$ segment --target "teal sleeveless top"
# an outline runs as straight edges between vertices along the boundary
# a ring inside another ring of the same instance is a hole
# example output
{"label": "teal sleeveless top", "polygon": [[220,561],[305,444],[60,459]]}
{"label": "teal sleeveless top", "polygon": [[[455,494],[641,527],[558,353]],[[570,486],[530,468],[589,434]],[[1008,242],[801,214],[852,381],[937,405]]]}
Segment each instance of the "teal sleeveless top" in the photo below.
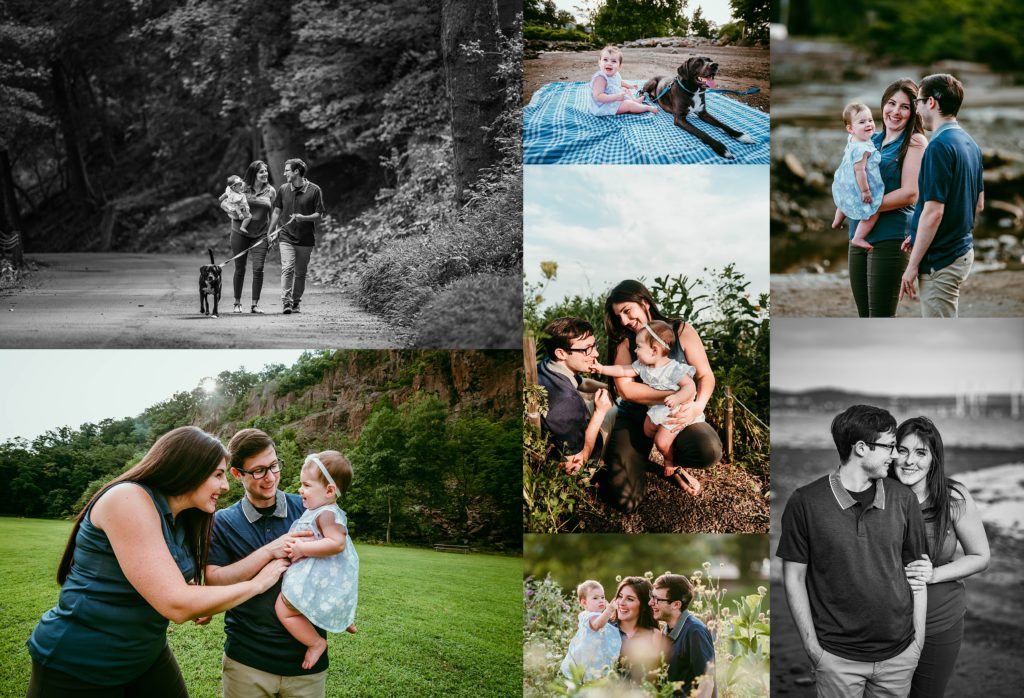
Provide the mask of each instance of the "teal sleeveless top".
{"label": "teal sleeveless top", "polygon": [[[87,512],[78,531],[71,570],[61,589],[57,606],[46,612],[33,631],[27,643],[30,656],[41,665],[101,686],[115,686],[125,684],[141,675],[153,664],[165,647],[168,621],[147,603],[126,578],[115,556],[107,535],[93,525]],[[184,526],[175,528],[170,508],[163,494],[139,483],[135,483],[147,491],[160,514],[164,540],[185,580],[192,580],[196,574],[196,565],[186,545]]]}
{"label": "teal sleeveless top", "polygon": [[[884,187],[884,192],[888,193],[900,189],[902,181],[902,169],[899,163],[899,152],[903,142],[909,135],[906,128],[902,134],[886,145],[882,145],[885,133],[877,133],[870,138],[881,155],[879,169]],[[892,240],[902,241],[908,233],[909,223],[916,207],[912,205],[881,213],[874,227],[867,237],[867,241],[872,244]],[[854,237],[858,221],[849,218],[849,239]]]}

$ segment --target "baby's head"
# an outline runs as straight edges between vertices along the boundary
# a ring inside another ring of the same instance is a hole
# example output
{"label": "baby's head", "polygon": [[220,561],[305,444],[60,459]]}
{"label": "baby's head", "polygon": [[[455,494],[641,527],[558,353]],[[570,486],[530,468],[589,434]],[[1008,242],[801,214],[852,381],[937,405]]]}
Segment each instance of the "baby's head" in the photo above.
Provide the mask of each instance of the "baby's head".
{"label": "baby's head", "polygon": [[599,67],[601,71],[609,75],[615,75],[620,70],[623,60],[622,52],[617,46],[609,45],[602,49],[599,59]]}
{"label": "baby's head", "polygon": [[227,180],[228,187],[237,192],[241,192],[244,185],[244,180],[240,177],[236,175],[230,175]]}
{"label": "baby's head", "polygon": [[312,509],[335,502],[339,496],[346,493],[351,483],[353,475],[352,468],[348,461],[339,451],[325,451],[320,453],[307,455],[300,473],[301,486],[299,492],[307,509]]}
{"label": "baby's head", "polygon": [[586,580],[578,585],[576,590],[578,599],[580,605],[585,611],[599,613],[604,611],[607,607],[603,586],[598,582],[594,580]]}
{"label": "baby's head", "polygon": [[646,328],[642,328],[636,335],[636,345],[637,359],[642,363],[649,366],[653,366],[661,359],[669,355],[676,342],[676,336],[670,324],[660,320],[651,320]]}
{"label": "baby's head", "polygon": [[849,104],[844,108],[843,115],[844,122],[847,130],[855,139],[863,141],[869,140],[874,131],[874,123],[872,114],[870,108],[862,103],[854,102]]}

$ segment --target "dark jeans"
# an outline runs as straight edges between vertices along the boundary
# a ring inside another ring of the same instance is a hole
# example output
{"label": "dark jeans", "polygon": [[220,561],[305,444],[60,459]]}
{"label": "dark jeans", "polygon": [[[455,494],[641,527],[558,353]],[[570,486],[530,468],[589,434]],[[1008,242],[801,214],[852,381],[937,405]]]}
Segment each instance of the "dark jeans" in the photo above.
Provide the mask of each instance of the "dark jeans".
{"label": "dark jeans", "polygon": [[910,698],[942,698],[954,668],[964,635],[964,621],[962,617],[954,626],[933,636],[926,636],[925,643],[912,682]]}
{"label": "dark jeans", "polygon": [[32,661],[32,671],[26,698],[188,698],[188,693],[175,658],[167,645],[157,659],[143,674],[127,684],[116,686],[102,686],[86,682],[66,673],[51,669]]}
{"label": "dark jeans", "polygon": [[862,248],[850,246],[848,258],[851,289],[860,317],[895,317],[899,290],[902,276],[907,266],[908,256],[900,250],[903,241],[889,240],[874,244],[874,249],[870,252]]}
{"label": "dark jeans", "polygon": [[[650,462],[648,458],[653,444],[653,438],[646,437],[643,432],[644,412],[635,413],[619,411],[604,452],[605,467],[599,471],[596,477],[600,497],[611,507],[628,513],[634,511],[643,498],[646,482],[646,472]],[[691,469],[701,469],[713,466],[721,460],[723,450],[721,440],[713,428],[705,422],[697,422],[686,427],[678,433],[673,444],[673,458],[676,465]]]}
{"label": "dark jeans", "polygon": [[[240,303],[245,279],[247,258],[252,257],[252,297],[251,304],[256,305],[260,298],[263,282],[264,266],[269,246],[265,241],[234,261],[233,289],[235,302]],[[238,254],[255,244],[260,238],[252,238],[244,236],[236,231],[232,231],[231,236],[232,255]]]}

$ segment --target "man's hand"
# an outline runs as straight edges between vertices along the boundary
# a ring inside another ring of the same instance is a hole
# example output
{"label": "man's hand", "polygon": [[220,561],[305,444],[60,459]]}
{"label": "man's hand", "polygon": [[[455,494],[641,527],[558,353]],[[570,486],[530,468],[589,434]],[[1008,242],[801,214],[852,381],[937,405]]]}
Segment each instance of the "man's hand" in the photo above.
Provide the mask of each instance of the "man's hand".
{"label": "man's hand", "polygon": [[925,588],[932,578],[933,574],[933,567],[932,563],[927,555],[922,555],[922,559],[913,561],[905,567],[905,572],[908,581],[912,589],[915,593]]}
{"label": "man's hand", "polygon": [[585,459],[583,458],[581,453],[577,453],[567,459],[562,465],[562,466],[570,475],[575,474],[580,470],[585,463]]}
{"label": "man's hand", "polygon": [[612,408],[612,402],[609,394],[606,389],[598,389],[595,393],[594,397],[595,407],[595,413],[606,413]]}
{"label": "man's hand", "polygon": [[898,304],[905,295],[913,300],[916,296],[916,291],[915,286],[918,276],[918,267],[909,263],[902,277],[898,300]]}
{"label": "man's hand", "polygon": [[805,648],[812,665],[812,667],[816,667],[820,661],[824,653],[823,647],[816,641]]}
{"label": "man's hand", "polygon": [[271,554],[272,558],[277,559],[281,559],[289,556],[288,548],[303,539],[313,535],[311,531],[300,531],[293,533],[287,533],[265,545],[263,549]]}
{"label": "man's hand", "polygon": [[910,253],[912,249],[911,239],[909,235],[904,238],[904,239],[901,245],[901,251],[905,253]]}
{"label": "man's hand", "polygon": [[212,616],[204,616],[193,619],[193,623],[197,625],[206,625],[210,623],[212,619]]}

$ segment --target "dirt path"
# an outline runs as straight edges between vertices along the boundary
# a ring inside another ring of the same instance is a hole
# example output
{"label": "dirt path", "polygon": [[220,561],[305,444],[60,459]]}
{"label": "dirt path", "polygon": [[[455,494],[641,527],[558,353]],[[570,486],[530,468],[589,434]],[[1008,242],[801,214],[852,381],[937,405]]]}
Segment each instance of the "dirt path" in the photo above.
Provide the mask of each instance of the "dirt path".
{"label": "dirt path", "polygon": [[[734,99],[767,113],[770,101],[769,50],[756,48],[699,46],[691,48],[623,49],[622,75],[628,80],[645,80],[653,76],[674,74],[679,65],[687,58],[694,55],[708,56],[719,63],[718,88],[744,90],[754,86],[760,88],[760,92],[749,95],[729,95]],[[588,81],[595,71],[599,51],[589,52],[543,52],[538,58],[524,60],[524,104],[529,103],[533,93],[543,85],[552,82]]]}
{"label": "dirt path", "polygon": [[[857,317],[857,312],[850,289],[848,277],[835,273],[817,274],[800,273],[796,274],[774,274],[770,276],[772,317]],[[997,271],[973,274],[962,285],[959,308],[961,317],[1024,317],[1024,271]],[[920,317],[920,301],[904,299],[897,309],[897,317]]]}
{"label": "dirt path", "polygon": [[226,267],[219,319],[199,315],[198,272],[202,260],[193,255],[63,253],[30,255],[40,268],[28,280],[28,287],[0,293],[0,346],[7,348],[311,348],[378,348],[401,347],[408,342],[403,332],[388,327],[382,320],[358,308],[342,291],[307,283],[300,314],[282,315],[279,298],[280,266],[273,256],[266,264],[262,304],[265,315],[249,314],[251,277],[248,273],[242,300],[245,314],[232,315],[231,266]]}

